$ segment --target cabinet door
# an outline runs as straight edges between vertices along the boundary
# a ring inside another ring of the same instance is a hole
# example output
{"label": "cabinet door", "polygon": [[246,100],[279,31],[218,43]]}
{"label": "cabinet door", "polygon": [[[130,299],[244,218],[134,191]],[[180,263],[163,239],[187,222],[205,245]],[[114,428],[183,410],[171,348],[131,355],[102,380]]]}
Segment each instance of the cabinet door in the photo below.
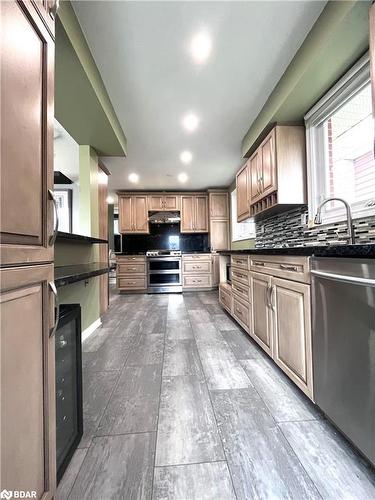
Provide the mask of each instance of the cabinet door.
{"label": "cabinet door", "polygon": [[181,223],[180,227],[182,233],[190,233],[194,232],[194,223],[195,203],[195,199],[193,196],[189,196],[181,195]]}
{"label": "cabinet door", "polygon": [[207,195],[199,195],[195,197],[195,215],[194,228],[194,232],[204,232],[202,233],[208,232],[208,199]]}
{"label": "cabinet door", "polygon": [[250,217],[249,191],[249,171],[248,164],[247,162],[237,174],[236,179],[237,208],[237,217],[238,223]]}
{"label": "cabinet door", "polygon": [[211,250],[227,250],[230,248],[229,225],[229,220],[210,220],[210,242]]}
{"label": "cabinet door", "polygon": [[53,188],[54,54],[54,43],[43,22],[31,2],[11,2],[0,2],[1,16],[1,186],[0,234],[1,238],[1,265],[22,263],[44,262],[53,261],[53,245],[50,240],[53,233],[53,205],[48,190]]}
{"label": "cabinet door", "polygon": [[55,358],[54,337],[50,337],[50,330],[54,323],[52,293],[48,285],[53,279],[53,264],[9,268],[0,270],[1,286],[0,302],[1,334],[1,476],[0,490],[15,490],[36,491],[36,498],[50,499],[54,497],[56,472],[55,467],[56,454],[55,443]]}
{"label": "cabinet door", "polygon": [[58,5],[57,0],[34,0],[34,4],[40,16],[48,28],[52,35],[54,35],[55,29],[55,22],[56,12]]}
{"label": "cabinet door", "polygon": [[250,195],[250,202],[251,204],[255,202],[260,198],[261,192],[261,187],[260,180],[262,176],[262,170],[261,155],[258,149],[254,154],[249,161]]}
{"label": "cabinet door", "polygon": [[261,147],[262,163],[262,174],[260,179],[261,183],[261,191],[262,197],[267,195],[273,192],[277,189],[276,180],[276,165],[275,142],[275,128],[273,130],[262,145]]}
{"label": "cabinet door", "polygon": [[271,285],[271,277],[258,273],[251,273],[250,276],[252,303],[252,329],[250,333],[253,337],[268,354],[272,355],[272,340],[271,317],[269,305],[269,289]]}
{"label": "cabinet door", "polygon": [[273,346],[274,360],[293,381],[308,395],[312,398],[312,364],[311,331],[310,298],[310,285],[298,283],[287,280],[272,278],[272,297],[274,341]]}
{"label": "cabinet door", "polygon": [[163,199],[163,195],[149,195],[148,198],[148,209],[152,211],[163,210],[164,204]]}
{"label": "cabinet door", "polygon": [[147,196],[132,196],[132,206],[133,228],[133,233],[149,233],[148,216]]}
{"label": "cabinet door", "polygon": [[132,211],[132,196],[119,196],[119,229],[120,233],[128,233],[132,232],[133,228]]}
{"label": "cabinet door", "polygon": [[179,196],[177,195],[165,195],[164,198],[164,209],[167,210],[179,210]]}
{"label": "cabinet door", "polygon": [[375,4],[372,4],[370,8],[369,15],[369,37],[370,59],[371,80],[372,92],[373,117],[375,117]]}
{"label": "cabinet door", "polygon": [[229,219],[229,201],[228,192],[222,193],[209,193],[210,217],[212,219]]}

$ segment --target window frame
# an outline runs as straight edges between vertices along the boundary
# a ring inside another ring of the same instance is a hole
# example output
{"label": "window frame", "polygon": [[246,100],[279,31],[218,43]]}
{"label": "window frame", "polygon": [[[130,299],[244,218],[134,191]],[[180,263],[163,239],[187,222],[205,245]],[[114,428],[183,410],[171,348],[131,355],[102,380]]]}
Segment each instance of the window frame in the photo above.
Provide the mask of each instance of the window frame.
{"label": "window frame", "polygon": [[[306,130],[307,177],[308,209],[309,221],[313,222],[318,206],[326,196],[321,194],[325,189],[325,181],[321,166],[324,162],[325,144],[324,128],[320,126],[324,121],[371,82],[369,52],[367,52],[313,107],[304,117]],[[375,214],[375,206],[364,207],[364,201],[351,204],[353,218],[369,217]],[[323,224],[343,221],[346,217],[345,208],[341,206],[330,210],[324,215]]]}
{"label": "window frame", "polygon": [[[237,222],[237,191],[235,187],[230,193],[230,205],[231,227],[231,242],[233,243],[250,239],[255,239],[256,233],[255,223],[252,218],[242,222]],[[248,225],[248,233],[239,231],[239,226],[243,226]]]}

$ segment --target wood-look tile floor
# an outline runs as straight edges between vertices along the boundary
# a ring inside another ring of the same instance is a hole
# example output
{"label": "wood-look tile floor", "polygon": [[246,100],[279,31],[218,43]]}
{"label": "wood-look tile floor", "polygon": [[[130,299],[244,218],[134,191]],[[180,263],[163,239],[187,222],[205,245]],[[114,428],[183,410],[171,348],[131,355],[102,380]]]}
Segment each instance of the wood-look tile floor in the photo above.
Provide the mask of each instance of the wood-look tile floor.
{"label": "wood-look tile floor", "polygon": [[197,292],[180,295],[112,295],[110,308],[101,327],[83,344],[84,420],[84,436],[58,489],[57,500],[105,500],[162,499],[181,500],[258,499],[329,499],[375,500],[375,480],[374,473],[304,395],[287,378],[235,322],[219,308],[217,292]]}

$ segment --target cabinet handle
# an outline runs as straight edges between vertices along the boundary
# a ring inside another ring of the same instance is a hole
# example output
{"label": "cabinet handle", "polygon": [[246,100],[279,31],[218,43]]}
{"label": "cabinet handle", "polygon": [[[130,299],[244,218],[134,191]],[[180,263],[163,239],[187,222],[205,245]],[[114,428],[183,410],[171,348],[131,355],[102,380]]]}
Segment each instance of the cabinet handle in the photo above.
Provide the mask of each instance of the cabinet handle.
{"label": "cabinet handle", "polygon": [[280,264],[280,268],[284,270],[294,271],[296,272],[298,271],[298,267],[296,266],[290,265]]}
{"label": "cabinet handle", "polygon": [[272,311],[275,311],[275,305],[273,303],[273,298],[275,291],[275,285],[274,285],[270,287],[270,307]]}
{"label": "cabinet handle", "polygon": [[265,263],[263,262],[254,262],[253,265],[261,267],[264,267],[265,265]]}
{"label": "cabinet handle", "polygon": [[52,190],[48,188],[48,193],[53,204],[55,215],[55,220],[54,231],[52,235],[50,236],[49,241],[49,246],[53,246],[56,240],[59,224],[59,219],[57,205],[56,199]]}
{"label": "cabinet handle", "polygon": [[58,326],[60,309],[60,305],[57,292],[56,286],[53,280],[52,282],[49,282],[49,286],[54,296],[55,306],[56,309],[55,314],[55,322],[54,326],[50,332],[50,337],[54,336]]}
{"label": "cabinet handle", "polygon": [[270,302],[270,294],[271,286],[267,284],[266,293],[265,291],[265,296],[266,306],[270,308],[271,307]]}

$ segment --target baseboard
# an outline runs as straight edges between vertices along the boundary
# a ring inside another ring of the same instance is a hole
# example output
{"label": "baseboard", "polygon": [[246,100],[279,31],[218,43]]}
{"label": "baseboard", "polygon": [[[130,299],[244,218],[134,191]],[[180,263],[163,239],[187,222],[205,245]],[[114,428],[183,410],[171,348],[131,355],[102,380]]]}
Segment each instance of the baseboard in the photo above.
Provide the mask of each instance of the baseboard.
{"label": "baseboard", "polygon": [[82,332],[81,339],[82,337],[82,342],[84,341],[94,333],[94,332],[102,323],[101,318],[99,318],[95,321],[88,327],[83,331]]}

